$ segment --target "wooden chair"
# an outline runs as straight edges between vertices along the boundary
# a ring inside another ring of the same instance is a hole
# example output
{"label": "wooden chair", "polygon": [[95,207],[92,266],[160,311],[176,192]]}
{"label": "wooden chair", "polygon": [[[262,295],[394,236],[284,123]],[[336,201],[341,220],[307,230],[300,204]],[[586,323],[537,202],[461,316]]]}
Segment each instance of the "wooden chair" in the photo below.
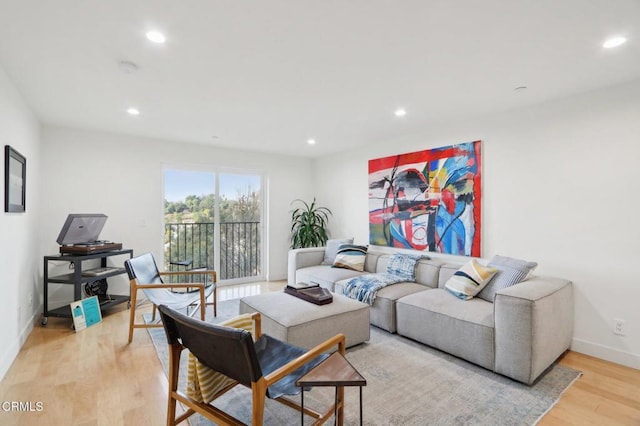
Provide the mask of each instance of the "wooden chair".
{"label": "wooden chair", "polygon": [[[130,280],[131,307],[128,342],[132,341],[134,328],[163,327],[160,323],[156,322],[156,307],[163,304],[175,309],[193,308],[191,315],[195,313],[200,306],[200,317],[204,322],[206,305],[213,305],[214,318],[217,314],[216,272],[212,270],[202,270],[171,272],[160,272],[152,254],[147,253],[125,261],[125,267]],[[135,323],[135,317],[137,294],[139,289],[143,291],[146,296],[153,305],[152,318],[152,323]],[[164,283],[162,276],[185,277],[201,277],[203,282]],[[206,302],[207,298],[213,294],[213,302]],[[179,289],[183,291],[173,291]]]}
{"label": "wooden chair", "polygon": [[[177,425],[196,412],[220,425],[236,425],[243,424],[239,419],[210,404],[240,383],[252,390],[252,426],[263,425],[266,396],[316,419],[314,424],[322,424],[333,414],[336,406],[341,419],[344,405],[344,393],[339,391],[335,402],[323,413],[305,407],[303,411],[299,403],[283,396],[300,393],[301,389],[295,385],[296,380],[305,374],[327,357],[326,352],[336,347],[341,354],[345,354],[345,335],[338,334],[309,350],[303,349],[261,334],[259,313],[251,314],[255,325],[253,337],[247,330],[202,322],[179,313],[165,306],[158,306],[169,344],[169,396],[167,418],[167,426]],[[180,365],[180,354],[186,348],[205,367],[224,376],[228,380],[207,402],[195,400],[177,388]],[[176,418],[176,405],[178,401],[187,407],[186,412]]]}

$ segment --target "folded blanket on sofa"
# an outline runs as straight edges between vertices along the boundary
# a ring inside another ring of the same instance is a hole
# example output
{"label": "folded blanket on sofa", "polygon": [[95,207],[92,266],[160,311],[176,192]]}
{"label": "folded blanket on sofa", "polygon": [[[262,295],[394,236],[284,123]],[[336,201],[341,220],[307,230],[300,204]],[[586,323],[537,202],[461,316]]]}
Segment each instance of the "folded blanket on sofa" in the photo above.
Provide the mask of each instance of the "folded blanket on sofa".
{"label": "folded blanket on sofa", "polygon": [[343,294],[350,298],[373,305],[377,291],[389,285],[407,281],[406,279],[397,275],[386,273],[377,273],[371,274],[361,275],[350,279],[346,284],[343,290]]}

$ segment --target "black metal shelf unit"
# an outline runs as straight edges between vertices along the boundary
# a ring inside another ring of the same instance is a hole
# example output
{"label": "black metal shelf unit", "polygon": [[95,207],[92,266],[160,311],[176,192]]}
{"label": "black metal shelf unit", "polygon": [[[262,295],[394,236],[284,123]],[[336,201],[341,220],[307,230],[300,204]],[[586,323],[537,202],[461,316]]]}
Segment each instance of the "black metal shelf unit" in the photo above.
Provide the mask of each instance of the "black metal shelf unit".
{"label": "black metal shelf unit", "polygon": [[[133,257],[133,249],[123,249],[89,254],[62,254],[58,255],[44,256],[44,273],[43,284],[44,292],[43,315],[41,321],[41,325],[46,325],[50,316],[57,317],[72,318],[69,305],[65,305],[54,309],[49,310],[48,305],[48,288],[49,284],[69,284],[74,286],[74,301],[82,299],[82,287],[84,284],[127,273],[124,268],[109,267],[110,269],[106,272],[93,275],[87,275],[88,270],[83,274],[83,261],[99,259],[101,268],[107,268],[107,258],[115,256],[128,255],[129,259]],[[49,262],[58,261],[69,262],[73,267],[73,272],[49,277]],[[126,302],[130,303],[130,295],[110,295],[110,300],[105,302],[101,302],[100,306],[103,311],[108,308],[118,304]]]}

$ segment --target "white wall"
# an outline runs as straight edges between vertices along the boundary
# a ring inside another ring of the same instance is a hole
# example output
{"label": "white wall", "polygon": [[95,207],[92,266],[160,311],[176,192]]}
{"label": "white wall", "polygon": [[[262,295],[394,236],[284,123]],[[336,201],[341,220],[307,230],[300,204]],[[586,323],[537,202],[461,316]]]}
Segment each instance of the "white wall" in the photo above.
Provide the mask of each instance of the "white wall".
{"label": "white wall", "polygon": [[[32,329],[34,321],[38,314],[38,296],[41,292],[42,286],[37,273],[42,257],[42,253],[37,243],[39,211],[41,205],[39,199],[40,161],[39,124],[34,115],[8,78],[3,68],[0,65],[0,147],[2,151],[0,163],[1,198],[0,230],[0,342],[4,342],[0,348],[0,378],[4,377],[13,360]],[[4,213],[4,148],[8,144],[27,158],[26,195],[26,213]]]}
{"label": "white wall", "polygon": [[[316,194],[334,213],[331,225],[333,236],[354,236],[358,242],[368,243],[367,167],[369,159],[475,140],[482,140],[483,181],[482,258],[498,254],[539,261],[538,274],[564,277],[574,281],[575,309],[574,337],[571,349],[640,369],[640,288],[637,269],[640,236],[638,187],[640,164],[640,80],[636,82],[534,107],[469,121],[464,120],[434,126],[420,134],[320,159],[315,164]],[[612,333],[614,317],[625,320],[626,337],[617,336]]]}
{"label": "white wall", "polygon": [[[46,221],[41,232],[41,243],[47,252],[55,253],[58,249],[56,238],[68,213],[105,213],[109,218],[100,237],[118,242],[140,254],[147,251],[154,252],[160,262],[163,251],[163,195],[162,178],[163,165],[183,165],[206,169],[214,167],[245,168],[264,173],[268,184],[267,197],[268,245],[265,249],[267,280],[286,279],[290,202],[297,197],[312,198],[312,178],[309,172],[311,161],[306,159],[216,148],[204,145],[188,144],[64,128],[45,126],[43,130],[43,173],[47,176],[46,189],[42,194],[42,203],[47,206]],[[123,275],[109,282],[110,290],[128,291],[128,282]],[[58,291],[56,299],[64,296]]]}

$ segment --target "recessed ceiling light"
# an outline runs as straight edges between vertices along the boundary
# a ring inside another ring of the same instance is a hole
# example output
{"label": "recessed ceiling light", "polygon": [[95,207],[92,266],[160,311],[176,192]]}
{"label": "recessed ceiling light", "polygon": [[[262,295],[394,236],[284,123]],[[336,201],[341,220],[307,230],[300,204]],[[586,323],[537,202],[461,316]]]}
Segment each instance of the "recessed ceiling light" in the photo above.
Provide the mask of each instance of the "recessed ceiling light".
{"label": "recessed ceiling light", "polygon": [[607,49],[617,47],[625,43],[628,40],[624,37],[620,36],[616,36],[608,39],[604,42],[602,46]]}
{"label": "recessed ceiling light", "polygon": [[397,109],[394,113],[397,117],[401,117],[406,116],[407,113],[405,109],[399,108],[401,109]]}
{"label": "recessed ceiling light", "polygon": [[307,142],[309,145],[315,145],[316,143],[317,142],[313,139],[308,139]]}
{"label": "recessed ceiling light", "polygon": [[132,108],[128,108],[127,111],[128,114],[136,116],[140,114],[140,111],[136,108],[130,107]]}
{"label": "recessed ceiling light", "polygon": [[166,37],[161,33],[157,31],[150,31],[146,33],[146,37],[152,42],[160,44],[165,43],[166,39]]}

